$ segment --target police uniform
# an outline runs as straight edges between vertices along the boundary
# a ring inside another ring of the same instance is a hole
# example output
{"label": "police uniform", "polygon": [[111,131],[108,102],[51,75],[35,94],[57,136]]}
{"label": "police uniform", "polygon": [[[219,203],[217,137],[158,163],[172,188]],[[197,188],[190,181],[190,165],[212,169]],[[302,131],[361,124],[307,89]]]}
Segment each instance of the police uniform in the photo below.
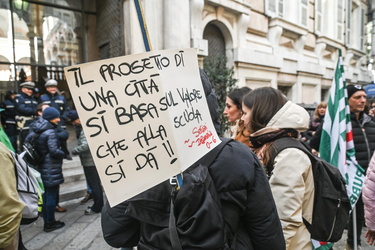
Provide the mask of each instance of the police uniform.
{"label": "police uniform", "polygon": [[17,150],[17,139],[18,133],[15,116],[16,118],[16,113],[14,104],[14,100],[10,99],[10,96],[17,93],[14,91],[9,91],[5,94],[7,99],[3,102],[1,106],[4,110],[2,113],[2,122],[4,129],[4,130],[8,137],[14,149]]}
{"label": "police uniform", "polygon": [[[17,114],[16,118],[18,129],[21,130],[20,145],[22,146],[25,139],[29,132],[29,126],[33,121],[34,118],[36,114],[36,109],[38,104],[34,97],[32,95],[30,96],[22,92],[19,94],[15,96],[14,102],[16,113]],[[31,82],[25,82],[20,85],[22,89],[23,88],[33,89],[35,87],[35,83]]]}
{"label": "police uniform", "polygon": [[[56,93],[52,95],[51,93],[47,92],[47,93],[41,96],[39,101],[40,103],[48,105],[57,109],[60,113],[60,118],[62,118],[60,123],[64,128],[65,126],[64,125],[66,118],[67,113],[70,109],[68,105],[67,104],[65,97],[57,93]],[[57,81],[52,79],[46,82],[45,87],[53,86],[57,86]]]}

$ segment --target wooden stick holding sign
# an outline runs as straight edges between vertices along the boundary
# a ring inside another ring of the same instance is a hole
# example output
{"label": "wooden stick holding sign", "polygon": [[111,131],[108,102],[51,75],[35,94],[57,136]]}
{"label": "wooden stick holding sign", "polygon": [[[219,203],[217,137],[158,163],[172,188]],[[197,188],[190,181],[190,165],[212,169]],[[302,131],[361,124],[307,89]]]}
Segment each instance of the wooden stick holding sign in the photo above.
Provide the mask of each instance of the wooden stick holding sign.
{"label": "wooden stick holding sign", "polygon": [[[146,21],[144,17],[144,14],[141,2],[139,1],[141,0],[134,0],[134,2],[138,18],[142,35],[144,44],[146,51],[148,51],[152,50],[152,48],[149,35]],[[182,172],[170,178],[174,180],[170,180],[172,181],[176,181],[176,189],[180,189],[182,187],[183,183],[183,174]]]}
{"label": "wooden stick holding sign", "polygon": [[154,186],[183,171],[220,143],[211,119],[200,77],[196,49],[182,49],[178,50],[152,51],[140,54],[125,56],[68,67],[64,69],[72,97],[81,120],[86,137],[108,199],[111,206],[116,205]]}
{"label": "wooden stick holding sign", "polygon": [[140,25],[142,35],[146,51],[148,51],[152,50],[152,48],[150,40],[146,22],[145,22],[143,9],[140,1],[138,0],[134,0],[134,2],[138,18]]}

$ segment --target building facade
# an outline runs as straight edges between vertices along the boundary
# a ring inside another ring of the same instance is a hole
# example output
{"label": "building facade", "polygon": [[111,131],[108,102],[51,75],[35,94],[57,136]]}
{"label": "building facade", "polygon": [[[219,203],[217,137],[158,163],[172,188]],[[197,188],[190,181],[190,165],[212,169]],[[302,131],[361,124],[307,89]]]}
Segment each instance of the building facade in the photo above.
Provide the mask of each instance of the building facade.
{"label": "building facade", "polygon": [[[338,50],[341,49],[344,59],[347,83],[364,85],[372,82],[372,77],[367,65],[367,53],[366,29],[368,8],[367,1],[349,0],[240,0],[235,1],[215,0],[201,0],[181,1],[166,0],[162,1],[144,1],[143,6],[153,49],[165,49],[183,47],[196,47],[201,59],[221,53],[228,57],[229,65],[234,67],[238,86],[246,86],[253,88],[264,86],[270,86],[280,89],[293,101],[298,103],[313,104],[327,99],[338,57]],[[124,14],[127,18],[124,23],[124,27],[126,40],[125,47],[127,54],[143,51],[142,43],[138,42],[140,36],[132,1],[124,1]]]}
{"label": "building facade", "polygon": [[44,84],[49,79],[54,79],[58,81],[58,87],[60,91],[71,102],[69,91],[63,72],[63,67],[98,59],[96,40],[96,4],[89,3],[90,1],[60,0],[31,1],[17,0],[0,0],[0,101],[2,101],[7,90],[19,90],[19,84],[25,81],[34,81],[41,92],[45,92]]}
{"label": "building facade", "polygon": [[[367,1],[362,0],[163,0],[141,0],[152,48],[156,50],[197,47],[200,64],[208,57],[225,56],[228,60],[228,67],[234,67],[238,87],[247,86],[251,88],[270,86],[280,89],[293,101],[298,103],[311,104],[327,100],[338,56],[338,50],[341,49],[344,59],[347,84],[368,84],[373,80],[368,65],[368,41],[366,37],[366,27],[369,10]],[[19,71],[24,67],[28,79],[35,81],[41,85],[50,77],[58,75],[63,87],[69,92],[61,72],[62,67],[79,63],[129,54],[144,52],[145,50],[133,0],[103,0],[97,1],[79,0],[46,0],[42,1],[12,0],[0,0],[0,18],[8,23],[0,22],[0,71],[1,91],[20,82]],[[5,43],[13,43],[12,50],[6,50]],[[14,35],[9,35],[12,29]]]}

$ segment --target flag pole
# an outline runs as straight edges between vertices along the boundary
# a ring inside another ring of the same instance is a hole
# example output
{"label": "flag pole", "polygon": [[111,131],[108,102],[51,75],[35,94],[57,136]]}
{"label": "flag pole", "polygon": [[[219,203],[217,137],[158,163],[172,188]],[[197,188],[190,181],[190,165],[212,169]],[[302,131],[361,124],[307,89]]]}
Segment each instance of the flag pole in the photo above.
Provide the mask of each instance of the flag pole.
{"label": "flag pole", "polygon": [[355,204],[352,210],[352,214],[353,226],[353,242],[354,250],[357,250],[358,249],[357,244],[357,225],[356,216],[357,218],[356,213],[356,207]]}

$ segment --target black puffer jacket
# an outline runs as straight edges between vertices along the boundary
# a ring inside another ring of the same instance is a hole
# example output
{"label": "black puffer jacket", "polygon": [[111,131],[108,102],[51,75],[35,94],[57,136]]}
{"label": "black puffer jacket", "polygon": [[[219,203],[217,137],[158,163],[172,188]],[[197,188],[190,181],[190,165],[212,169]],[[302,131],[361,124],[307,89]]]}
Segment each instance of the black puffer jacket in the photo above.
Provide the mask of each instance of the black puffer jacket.
{"label": "black puffer jacket", "polygon": [[[226,236],[220,239],[214,237],[215,234],[207,235],[210,227],[218,227],[213,220],[209,222],[209,218],[201,225],[199,231],[184,231],[185,235],[179,235],[183,249],[225,249],[226,238],[230,242],[237,231],[237,237],[235,249],[285,249],[285,242],[276,208],[264,170],[254,154],[243,144],[235,140],[226,145],[215,161],[208,168],[219,195],[226,229]],[[121,204],[110,209],[108,202],[104,207],[102,213],[102,227],[105,240],[113,247],[129,247],[138,245],[138,249],[172,249],[170,241],[168,224],[170,208],[171,185],[166,181]],[[194,214],[200,213],[191,210],[201,201],[193,200],[186,210]]]}
{"label": "black puffer jacket", "polygon": [[[246,250],[258,249],[281,250],[285,249],[285,241],[274,201],[265,172],[257,158],[247,146],[237,141],[232,141],[226,144],[216,159],[208,168],[220,199],[225,226],[212,219],[221,211],[217,209],[207,212],[207,204],[193,198],[190,203],[179,210],[177,203],[174,211],[182,211],[176,215],[176,226],[179,227],[179,218],[191,215],[190,223],[184,228],[177,228],[181,244],[184,249],[227,249],[229,243],[231,245],[236,234],[235,249]],[[138,246],[138,250],[147,249],[160,249],[165,250],[172,249],[169,232],[169,217],[172,186],[166,181],[112,208],[106,202],[102,211],[102,225],[103,235],[108,244],[114,247],[129,247]],[[200,74],[204,90],[211,115],[216,130],[220,131],[217,98],[206,75],[201,69]]]}
{"label": "black puffer jacket", "polygon": [[36,134],[40,134],[36,141],[36,147],[41,154],[45,156],[41,164],[39,165],[38,170],[41,174],[44,186],[49,187],[58,185],[64,182],[62,171],[62,166],[63,158],[65,154],[60,148],[59,140],[58,140],[55,129],[56,129],[56,125],[53,124],[44,119],[39,119],[33,131],[27,136],[26,141],[30,141]]}
{"label": "black puffer jacket", "polygon": [[[59,140],[64,141],[68,140],[69,134],[66,130],[61,127],[61,125],[58,125],[55,130],[56,132],[56,134]],[[34,120],[30,125],[30,132],[32,132],[36,130],[37,124],[41,122],[41,120],[45,120],[40,116],[39,116],[34,119]]]}
{"label": "black puffer jacket", "polygon": [[351,113],[351,120],[353,135],[354,144],[356,153],[356,159],[361,166],[366,170],[367,168],[373,153],[375,149],[375,121],[370,116],[363,112],[359,121],[357,119],[354,113]]}

